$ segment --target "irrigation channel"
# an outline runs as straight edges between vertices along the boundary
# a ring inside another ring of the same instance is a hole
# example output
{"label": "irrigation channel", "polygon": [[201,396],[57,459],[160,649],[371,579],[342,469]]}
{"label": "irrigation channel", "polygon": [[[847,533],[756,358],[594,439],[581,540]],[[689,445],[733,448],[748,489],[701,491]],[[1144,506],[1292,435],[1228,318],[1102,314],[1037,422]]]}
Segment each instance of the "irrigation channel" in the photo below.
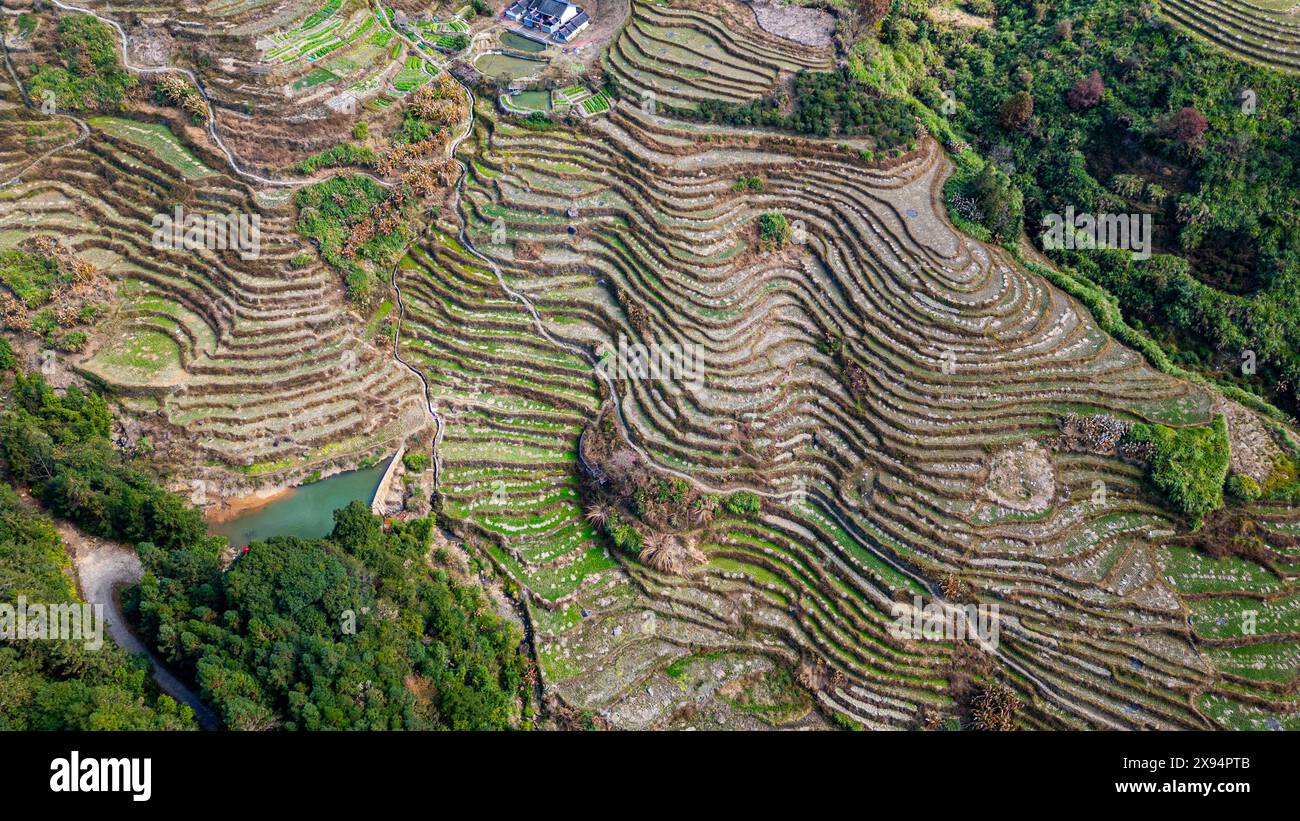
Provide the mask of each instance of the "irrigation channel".
{"label": "irrigation channel", "polygon": [[[590,364],[594,373],[605,385],[609,396],[604,407],[612,405],[617,431],[623,442],[656,470],[688,482],[702,492],[718,495],[746,488],[716,488],[684,472],[659,463],[642,447],[632,439],[614,378],[600,366],[597,355],[577,344],[557,337],[547,329],[531,298],[509,286],[499,266],[474,245],[467,232],[467,223],[460,204],[468,170],[466,163],[455,156],[460,146],[474,131],[476,98],[470,88],[451,73],[445,63],[440,66],[466,95],[468,118],[464,132],[448,145],[448,157],[461,168],[450,205],[459,224],[458,238],[463,247],[491,270],[503,292],[523,306],[530,316],[539,335],[555,347],[575,355]],[[265,186],[298,187],[313,183],[313,179],[288,180],[267,178],[244,170],[216,132],[216,109],[194,73],[179,67],[139,67],[129,64],[129,39],[120,24],[81,7],[51,0],[59,9],[88,14],[114,28],[120,36],[124,67],[136,73],[178,72],[190,79],[209,106],[208,132],[235,174]],[[812,492],[806,497],[830,516],[867,549],[901,573],[921,585],[944,610],[967,621],[969,635],[979,635],[966,610],[945,600],[935,585],[915,569],[874,548],[857,527],[840,516],[829,501]],[[434,495],[439,492],[442,474],[439,448],[445,433],[445,421],[434,406],[431,387],[423,373],[400,357],[399,345],[405,306],[396,275],[406,248],[389,275],[399,310],[393,340],[393,359],[421,380],[428,411],[435,425],[432,453]],[[1118,727],[1105,716],[1079,703],[1032,673],[995,646],[982,644],[984,650],[1032,683],[1046,697],[1068,710],[1085,716],[1102,726]],[[749,492],[773,501],[790,502],[802,495],[798,490],[778,492],[749,488]],[[382,12],[394,32],[417,53],[424,53],[399,29],[392,25],[385,8]],[[1025,630],[1017,623],[1008,621],[1003,628]],[[393,183],[375,179],[388,188]]]}

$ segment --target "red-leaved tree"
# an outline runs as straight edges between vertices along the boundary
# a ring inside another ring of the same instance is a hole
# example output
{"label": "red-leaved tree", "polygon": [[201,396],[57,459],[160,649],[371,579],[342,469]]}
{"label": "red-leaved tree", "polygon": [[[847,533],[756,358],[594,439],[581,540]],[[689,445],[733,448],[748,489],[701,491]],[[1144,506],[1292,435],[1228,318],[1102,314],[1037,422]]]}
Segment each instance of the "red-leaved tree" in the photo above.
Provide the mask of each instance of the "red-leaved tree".
{"label": "red-leaved tree", "polygon": [[1089,76],[1076,83],[1067,94],[1067,103],[1074,111],[1083,110],[1093,107],[1099,103],[1104,92],[1104,85],[1099,71],[1094,70]]}
{"label": "red-leaved tree", "polygon": [[1196,108],[1188,106],[1181,109],[1170,118],[1167,127],[1168,132],[1177,140],[1188,148],[1195,148],[1203,142],[1203,136],[1208,127],[1208,121]]}

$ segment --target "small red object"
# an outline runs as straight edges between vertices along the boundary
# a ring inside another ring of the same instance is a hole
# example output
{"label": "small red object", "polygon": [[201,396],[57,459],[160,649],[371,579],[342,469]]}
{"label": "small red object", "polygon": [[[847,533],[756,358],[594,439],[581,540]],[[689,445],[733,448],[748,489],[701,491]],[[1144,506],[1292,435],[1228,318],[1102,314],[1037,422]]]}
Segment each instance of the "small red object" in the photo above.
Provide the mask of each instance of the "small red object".
{"label": "small red object", "polygon": [[244,553],[248,553],[250,548],[248,547],[250,546],[245,546],[244,545],[243,550]]}

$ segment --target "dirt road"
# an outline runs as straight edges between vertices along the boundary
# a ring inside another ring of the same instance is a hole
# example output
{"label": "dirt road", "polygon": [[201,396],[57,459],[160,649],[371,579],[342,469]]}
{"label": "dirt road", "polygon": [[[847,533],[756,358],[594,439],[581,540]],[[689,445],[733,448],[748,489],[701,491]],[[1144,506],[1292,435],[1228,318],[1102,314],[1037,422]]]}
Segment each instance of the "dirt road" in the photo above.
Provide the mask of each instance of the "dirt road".
{"label": "dirt road", "polygon": [[83,535],[64,522],[57,525],[65,544],[71,549],[80,592],[86,602],[103,605],[108,634],[116,644],[129,652],[147,654],[153,666],[153,677],[162,691],[178,701],[192,707],[197,722],[203,729],[214,730],[220,728],[220,722],[216,715],[188,685],[167,669],[155,654],[130,628],[121,607],[119,594],[122,589],[139,581],[143,575],[143,568],[135,551],[123,545]]}

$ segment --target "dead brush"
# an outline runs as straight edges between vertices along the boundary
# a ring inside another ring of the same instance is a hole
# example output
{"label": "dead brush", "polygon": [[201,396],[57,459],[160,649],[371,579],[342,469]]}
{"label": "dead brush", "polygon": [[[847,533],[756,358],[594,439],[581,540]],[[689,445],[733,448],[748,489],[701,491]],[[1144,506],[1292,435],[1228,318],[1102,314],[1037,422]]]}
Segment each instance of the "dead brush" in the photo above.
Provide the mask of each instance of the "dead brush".
{"label": "dead brush", "polygon": [[642,547],[639,557],[646,565],[660,571],[677,575],[684,575],[692,568],[707,561],[707,557],[696,547],[693,539],[659,533],[649,533],[644,536]]}
{"label": "dead brush", "polygon": [[1171,542],[1196,549],[1215,559],[1235,557],[1253,561],[1278,573],[1277,564],[1285,559],[1279,549],[1293,549],[1300,546],[1300,537],[1278,531],[1266,530],[1243,510],[1235,507],[1225,507],[1209,515],[1200,529],[1181,535]]}
{"label": "dead brush", "polygon": [[1019,697],[1009,688],[997,682],[980,687],[972,702],[972,723],[978,730],[1003,732],[1015,730],[1014,722],[1016,711],[1022,706]]}

